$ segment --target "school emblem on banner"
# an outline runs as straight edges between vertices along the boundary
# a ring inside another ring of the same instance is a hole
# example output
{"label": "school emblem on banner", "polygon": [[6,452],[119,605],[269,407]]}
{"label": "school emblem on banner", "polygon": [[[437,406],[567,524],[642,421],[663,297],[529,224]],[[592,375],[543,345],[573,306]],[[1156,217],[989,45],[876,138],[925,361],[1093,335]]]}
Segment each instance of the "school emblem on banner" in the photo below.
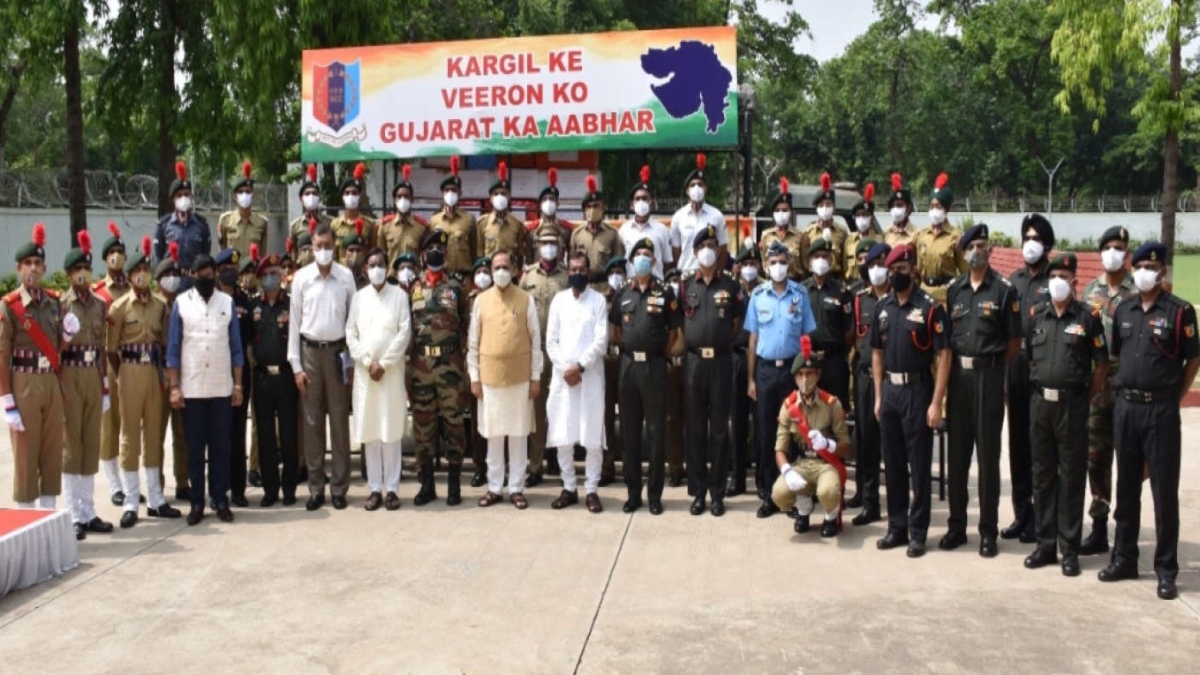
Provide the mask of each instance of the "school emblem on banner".
{"label": "school emblem on banner", "polygon": [[348,64],[336,61],[324,65],[314,64],[312,71],[312,118],[335,133],[329,134],[319,129],[307,128],[306,134],[311,142],[319,141],[335,147],[341,147],[353,141],[360,141],[366,138],[366,126],[350,127],[360,115],[361,92],[360,59]]}

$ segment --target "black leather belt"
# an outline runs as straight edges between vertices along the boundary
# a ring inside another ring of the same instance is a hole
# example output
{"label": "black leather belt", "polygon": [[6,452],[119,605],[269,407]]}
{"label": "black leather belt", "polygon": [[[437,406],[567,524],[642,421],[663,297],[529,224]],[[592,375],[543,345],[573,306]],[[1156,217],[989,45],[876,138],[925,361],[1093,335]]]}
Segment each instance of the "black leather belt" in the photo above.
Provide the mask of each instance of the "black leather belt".
{"label": "black leather belt", "polygon": [[895,372],[889,371],[885,373],[885,381],[889,382],[894,385],[901,386],[927,381],[932,377],[931,372],[926,370],[911,372]]}
{"label": "black leather belt", "polygon": [[955,364],[965,370],[972,370],[976,369],[996,366],[1002,364],[1003,360],[1003,354],[997,353],[977,356],[966,356],[958,355],[954,357]]}
{"label": "black leather belt", "polygon": [[1179,391],[1177,387],[1162,387],[1149,390],[1144,390],[1128,388],[1122,388],[1119,392],[1120,396],[1127,401],[1141,403],[1153,403],[1168,400],[1177,399],[1179,395]]}
{"label": "black leather belt", "polygon": [[661,352],[655,352],[639,351],[622,349],[622,355],[631,359],[636,362],[646,362],[652,360],[665,358]]}
{"label": "black leather belt", "polygon": [[302,344],[319,349],[343,348],[345,344],[344,338],[330,341],[321,341],[313,340],[304,336],[301,336]]}
{"label": "black leather belt", "polygon": [[1043,399],[1049,402],[1056,402],[1067,399],[1073,396],[1083,394],[1087,391],[1087,386],[1073,386],[1075,387],[1057,388],[1053,388],[1037,387],[1037,391],[1040,393]]}
{"label": "black leather belt", "polygon": [[290,374],[290,364],[284,363],[274,365],[268,365],[260,364],[255,367],[254,371],[260,375],[269,376],[278,376],[286,373]]}
{"label": "black leather belt", "polygon": [[766,366],[782,369],[790,369],[791,366],[796,356],[795,355],[782,359],[766,359],[760,358],[757,362]]}
{"label": "black leather belt", "polygon": [[941,276],[936,277],[926,277],[924,280],[924,284],[928,286],[940,286],[949,284],[953,279],[953,277]]}
{"label": "black leather belt", "polygon": [[689,353],[696,355],[703,359],[712,359],[729,354],[727,349],[712,347],[693,347],[688,349]]}

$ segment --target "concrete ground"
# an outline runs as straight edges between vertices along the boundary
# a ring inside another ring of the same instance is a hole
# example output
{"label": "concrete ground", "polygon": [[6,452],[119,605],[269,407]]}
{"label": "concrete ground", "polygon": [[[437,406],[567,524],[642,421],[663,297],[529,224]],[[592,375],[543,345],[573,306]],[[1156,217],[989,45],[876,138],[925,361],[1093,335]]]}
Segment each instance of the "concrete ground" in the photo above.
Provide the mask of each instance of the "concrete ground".
{"label": "concrete ground", "polygon": [[[81,544],[82,565],[62,578],[0,599],[0,650],[5,674],[57,672],[536,673],[1085,672],[1192,672],[1200,660],[1200,462],[1194,440],[1200,432],[1200,409],[1184,410],[1180,599],[1159,601],[1151,568],[1153,519],[1148,488],[1144,497],[1141,580],[1102,586],[1095,577],[1108,558],[1084,558],[1081,578],[1063,578],[1057,566],[1028,572],[1021,563],[1032,547],[1002,541],[998,559],[980,559],[974,530],[969,545],[949,554],[934,548],[945,528],[947,503],[935,501],[929,555],[917,561],[873,546],[885,526],[851,527],[835,540],[791,533],[792,521],[781,515],[757,521],[753,496],[734,498],[725,518],[690,516],[685,488],[667,489],[664,516],[622,514],[623,486],[602,488],[605,512],[593,517],[581,505],[558,513],[548,507],[560,488],[554,479],[529,492],[531,508],[520,513],[506,502],[484,511],[473,504],[483,489],[464,488],[465,505],[413,507],[415,480],[405,473],[400,512],[364,512],[365,485],[354,482],[349,510],[308,513],[302,507],[237,510],[235,523],[142,520],[134,529],[91,537]],[[10,506],[11,461],[0,462],[1,506]],[[120,511],[106,502],[98,506],[104,518],[116,521]],[[1005,500],[1000,515],[1006,525],[1012,510]]]}

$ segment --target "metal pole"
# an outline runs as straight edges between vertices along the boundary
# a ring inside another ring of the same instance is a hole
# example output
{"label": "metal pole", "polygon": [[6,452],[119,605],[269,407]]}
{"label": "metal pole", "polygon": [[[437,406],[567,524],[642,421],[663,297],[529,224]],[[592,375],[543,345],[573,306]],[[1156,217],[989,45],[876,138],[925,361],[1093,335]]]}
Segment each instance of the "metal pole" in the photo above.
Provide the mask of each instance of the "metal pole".
{"label": "metal pole", "polygon": [[1064,161],[1065,157],[1059,159],[1053,169],[1048,169],[1040,158],[1036,159],[1048,176],[1048,194],[1047,215],[1053,215],[1053,185],[1054,177]]}

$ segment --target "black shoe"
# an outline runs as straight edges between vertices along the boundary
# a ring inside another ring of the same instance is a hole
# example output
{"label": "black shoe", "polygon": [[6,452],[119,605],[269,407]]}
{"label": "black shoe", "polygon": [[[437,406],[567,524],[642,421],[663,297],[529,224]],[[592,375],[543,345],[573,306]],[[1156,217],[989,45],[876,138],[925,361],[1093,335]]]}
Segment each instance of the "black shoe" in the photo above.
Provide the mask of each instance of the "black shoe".
{"label": "black shoe", "polygon": [[225,523],[231,523],[234,519],[234,515],[227,504],[217,506],[216,511],[218,519]]}
{"label": "black shoe", "polygon": [[598,486],[605,487],[610,485],[615,482],[615,475],[611,474],[602,473]]}
{"label": "black shoe", "polygon": [[543,480],[542,474],[538,473],[531,473],[526,477],[525,484],[525,488],[528,489],[533,488],[541,484]]}
{"label": "black shoe", "polygon": [[273,506],[277,503],[278,499],[276,496],[270,495],[264,495],[261,500],[259,506],[262,508],[269,508]]}
{"label": "black shoe", "polygon": [[857,494],[846,502],[846,508],[861,508],[863,504],[863,500],[861,495]]}
{"label": "black shoe", "polygon": [[1057,555],[1053,549],[1039,547],[1030,555],[1025,558],[1024,565],[1027,569],[1037,569],[1058,562]]}
{"label": "black shoe", "polygon": [[938,549],[949,551],[955,549],[969,542],[967,536],[964,532],[957,530],[951,530],[939,540]]}
{"label": "black shoe", "polygon": [[629,499],[623,505],[622,510],[624,513],[631,514],[638,510],[642,505],[642,501],[639,499]]}
{"label": "black shoe", "polygon": [[1117,563],[1111,563],[1098,573],[1098,579],[1102,582],[1112,582],[1137,579],[1140,574],[1135,566],[1128,566]]}
{"label": "black shoe", "polygon": [[119,490],[116,492],[111,494],[111,503],[115,506],[123,506],[125,499],[125,493]]}
{"label": "black shoe", "polygon": [[693,501],[690,508],[690,513],[695,516],[701,515],[707,510],[705,497],[703,494],[696,497]]}
{"label": "black shoe", "polygon": [[133,527],[138,521],[138,513],[135,511],[124,511],[119,522],[121,528],[127,529]]}
{"label": "black shoe", "polygon": [[1088,536],[1081,543],[1080,550],[1080,554],[1086,556],[1102,554],[1109,551],[1109,544],[1107,536],[1107,520],[1094,520],[1092,529]]}
{"label": "black shoe", "polygon": [[487,482],[486,474],[484,472],[476,471],[473,475],[470,482],[470,486],[474,488],[480,487],[486,484]]}
{"label": "black shoe", "polygon": [[727,497],[735,497],[740,496],[746,493],[746,485],[738,485],[732,483],[726,486],[725,495]]}
{"label": "black shoe", "polygon": [[1024,517],[1018,517],[1008,526],[1000,531],[1000,538],[1007,540],[1016,539],[1021,536],[1022,533],[1028,525]]}
{"label": "black shoe", "polygon": [[235,506],[241,508],[245,508],[249,507],[249,502],[247,498],[243,495],[236,495],[231,498],[231,503]]}
{"label": "black shoe", "polygon": [[461,464],[450,464],[448,469],[447,478],[447,496],[446,503],[450,506],[455,506],[461,504],[462,500],[461,495]]}
{"label": "black shoe", "polygon": [[297,484],[303,485],[303,484],[307,483],[308,477],[308,471],[306,466],[299,466],[297,473]]}
{"label": "black shoe", "polygon": [[1018,539],[1019,542],[1024,544],[1037,543],[1038,541],[1035,528],[1033,524],[1030,524],[1020,532]]}
{"label": "black shoe", "polygon": [[881,516],[878,509],[868,509],[870,510],[865,510],[851,520],[854,526],[862,526],[881,520]]}
{"label": "black shoe", "polygon": [[1077,556],[1073,555],[1064,555],[1061,566],[1063,576],[1072,577],[1080,576],[1081,572],[1079,561]]}
{"label": "black shoe", "polygon": [[883,550],[887,550],[907,545],[909,542],[907,535],[898,532],[888,531],[884,537],[876,541],[877,549]]}
{"label": "black shoe", "polygon": [[177,487],[175,494],[175,498],[177,501],[190,502],[191,496],[190,489],[187,487]]}
{"label": "black shoe", "polygon": [[1158,598],[1165,600],[1172,600],[1177,598],[1177,591],[1175,579],[1167,576],[1162,576],[1158,578],[1157,593]]}
{"label": "black shoe", "polygon": [[203,506],[192,506],[192,507],[187,516],[186,521],[189,526],[194,526],[201,522],[204,516],[204,510]]}
{"label": "black shoe", "polygon": [[779,512],[780,509],[771,500],[764,500],[757,511],[756,516],[758,519],[767,518]]}
{"label": "black shoe", "polygon": [[980,557],[991,558],[998,556],[998,549],[996,537],[984,536],[981,540],[979,550]]}
{"label": "black shoe", "polygon": [[907,557],[912,558],[918,558],[923,556],[926,551],[926,544],[924,540],[911,539],[908,545],[906,553]]}
{"label": "black shoe", "polygon": [[295,504],[297,500],[295,494],[287,495],[285,494],[283,497],[281,502],[283,506],[291,506]]}
{"label": "black shoe", "polygon": [[807,515],[798,515],[794,522],[794,533],[804,533],[810,530],[810,517]]}
{"label": "black shoe", "polygon": [[315,511],[323,506],[325,502],[325,497],[324,493],[312,494],[307,501],[306,506],[306,510],[311,511]]}
{"label": "black shoe", "polygon": [[661,515],[663,512],[663,505],[661,501],[656,499],[649,500],[649,511],[651,515]]}
{"label": "black shoe", "polygon": [[683,476],[679,475],[673,475],[668,478],[668,487],[673,488],[677,488],[681,486],[683,482]]}
{"label": "black shoe", "polygon": [[249,485],[258,488],[262,488],[262,481],[260,472],[257,470],[249,470],[247,477],[247,481]]}
{"label": "black shoe", "polygon": [[823,538],[835,537],[838,533],[839,529],[837,519],[825,519],[820,530],[820,536]]}
{"label": "black shoe", "polygon": [[74,523],[74,530],[77,541],[81,541],[86,539],[87,533],[87,527],[85,523]]}
{"label": "black shoe", "polygon": [[725,513],[725,507],[723,502],[723,498],[717,498],[713,500],[710,512],[714,517],[722,517]]}
{"label": "black shoe", "polygon": [[759,487],[756,491],[756,496],[759,501],[769,501],[769,494],[763,489]]}
{"label": "black shoe", "polygon": [[98,517],[95,517],[86,524],[88,531],[94,533],[102,533],[106,534],[112,532],[114,528],[112,523],[103,520]]}
{"label": "black shoe", "polygon": [[147,513],[149,517],[174,519],[182,517],[182,512],[166,504],[164,504],[157,508],[148,508]]}
{"label": "black shoe", "polygon": [[414,497],[413,502],[415,506],[422,506],[436,499],[436,495],[433,484],[434,478],[434,471],[432,463],[427,464],[422,464],[418,472],[418,477],[420,488]]}
{"label": "black shoe", "polygon": [[347,506],[347,500],[345,495],[335,495],[331,497],[331,502],[335,510],[344,510]]}

